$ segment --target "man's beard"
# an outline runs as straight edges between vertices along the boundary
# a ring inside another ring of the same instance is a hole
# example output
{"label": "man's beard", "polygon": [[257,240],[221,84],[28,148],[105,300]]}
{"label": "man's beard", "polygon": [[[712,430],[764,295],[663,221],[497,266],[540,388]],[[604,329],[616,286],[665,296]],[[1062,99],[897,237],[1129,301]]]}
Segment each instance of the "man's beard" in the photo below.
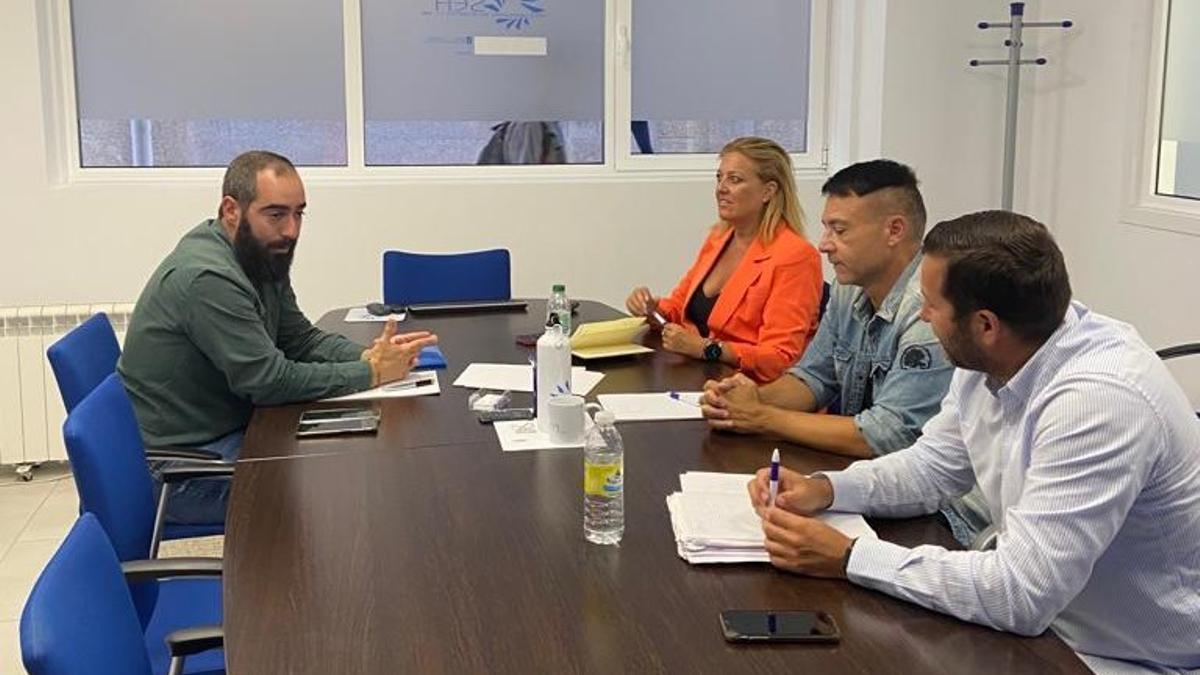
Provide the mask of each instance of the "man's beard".
{"label": "man's beard", "polygon": [[956,322],[954,332],[946,337],[942,344],[943,350],[951,364],[958,368],[975,371],[986,372],[986,362],[982,350],[970,339],[967,326],[963,323]]}
{"label": "man's beard", "polygon": [[236,258],[242,268],[251,281],[257,283],[273,283],[287,280],[295,249],[294,241],[285,252],[273,251],[252,235],[249,223],[243,215],[236,230],[233,245]]}

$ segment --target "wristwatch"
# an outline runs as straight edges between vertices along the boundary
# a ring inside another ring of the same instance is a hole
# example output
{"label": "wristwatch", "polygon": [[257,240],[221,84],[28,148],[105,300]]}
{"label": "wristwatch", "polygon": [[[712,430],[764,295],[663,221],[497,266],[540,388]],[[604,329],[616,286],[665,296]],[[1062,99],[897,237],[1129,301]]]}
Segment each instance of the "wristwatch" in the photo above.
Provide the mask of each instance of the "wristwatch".
{"label": "wristwatch", "polygon": [[712,362],[716,362],[720,360],[723,352],[723,347],[719,341],[711,339],[707,341],[703,350],[703,357],[705,361]]}

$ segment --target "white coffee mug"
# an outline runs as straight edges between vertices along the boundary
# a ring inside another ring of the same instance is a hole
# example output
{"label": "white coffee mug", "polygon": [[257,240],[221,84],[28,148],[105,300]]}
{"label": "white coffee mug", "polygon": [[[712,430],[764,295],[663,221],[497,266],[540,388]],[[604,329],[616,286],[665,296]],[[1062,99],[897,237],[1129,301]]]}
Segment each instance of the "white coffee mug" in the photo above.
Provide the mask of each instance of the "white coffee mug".
{"label": "white coffee mug", "polygon": [[575,444],[582,445],[584,441],[585,423],[585,401],[583,397],[576,395],[560,395],[549,398],[547,415],[548,419],[548,432],[550,440],[556,444]]}

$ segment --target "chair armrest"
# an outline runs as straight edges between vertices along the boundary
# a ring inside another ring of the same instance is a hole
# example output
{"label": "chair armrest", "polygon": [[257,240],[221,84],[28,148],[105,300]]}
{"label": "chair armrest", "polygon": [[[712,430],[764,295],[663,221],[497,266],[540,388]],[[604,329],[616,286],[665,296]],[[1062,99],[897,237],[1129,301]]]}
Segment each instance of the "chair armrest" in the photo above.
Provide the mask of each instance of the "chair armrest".
{"label": "chair armrest", "polygon": [[160,473],[162,482],[166,484],[172,484],[198,478],[213,478],[232,477],[234,473],[234,465],[222,463],[218,464],[205,463],[172,466],[162,469]]}
{"label": "chair armrest", "polygon": [[134,560],[121,563],[122,570],[127,582],[133,583],[161,579],[199,577],[221,577],[223,573],[223,559],[208,557],[180,557],[178,558],[163,558]]}
{"label": "chair armrest", "polygon": [[1182,356],[1200,354],[1200,343],[1189,343],[1170,347],[1159,350],[1156,352],[1160,359],[1164,360]]}
{"label": "chair armrest", "polygon": [[165,640],[172,657],[185,657],[209,650],[223,647],[224,638],[223,633],[223,627],[218,625],[192,627],[176,630],[167,635]]}
{"label": "chair armrest", "polygon": [[203,461],[214,461],[223,462],[224,458],[218,453],[213,451],[175,446],[145,447],[145,454],[148,459],[187,459]]}

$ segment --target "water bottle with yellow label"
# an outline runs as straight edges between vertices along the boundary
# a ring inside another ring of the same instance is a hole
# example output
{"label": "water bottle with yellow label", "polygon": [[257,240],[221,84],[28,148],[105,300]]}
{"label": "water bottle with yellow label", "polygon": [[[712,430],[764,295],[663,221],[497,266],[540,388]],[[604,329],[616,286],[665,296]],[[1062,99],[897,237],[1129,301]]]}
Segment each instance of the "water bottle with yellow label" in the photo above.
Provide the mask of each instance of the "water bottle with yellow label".
{"label": "water bottle with yellow label", "polygon": [[624,531],[623,485],[624,479],[623,454],[623,442],[615,426],[615,416],[611,411],[601,410],[594,415],[594,424],[587,434],[584,449],[584,531],[586,540],[599,544],[618,544]]}

